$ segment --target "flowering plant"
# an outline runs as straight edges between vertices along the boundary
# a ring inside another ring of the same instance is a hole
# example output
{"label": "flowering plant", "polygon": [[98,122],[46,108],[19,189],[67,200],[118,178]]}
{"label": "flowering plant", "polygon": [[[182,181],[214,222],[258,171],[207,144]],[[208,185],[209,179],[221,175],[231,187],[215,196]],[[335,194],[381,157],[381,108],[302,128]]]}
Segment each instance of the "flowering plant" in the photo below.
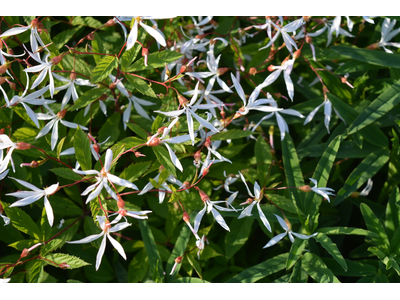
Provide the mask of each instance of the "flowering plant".
{"label": "flowering plant", "polygon": [[400,200],[399,190],[400,72],[396,19],[373,17],[151,17],[129,16],[92,17],[17,17],[3,16],[0,23],[0,223],[0,282],[350,282],[399,282]]}

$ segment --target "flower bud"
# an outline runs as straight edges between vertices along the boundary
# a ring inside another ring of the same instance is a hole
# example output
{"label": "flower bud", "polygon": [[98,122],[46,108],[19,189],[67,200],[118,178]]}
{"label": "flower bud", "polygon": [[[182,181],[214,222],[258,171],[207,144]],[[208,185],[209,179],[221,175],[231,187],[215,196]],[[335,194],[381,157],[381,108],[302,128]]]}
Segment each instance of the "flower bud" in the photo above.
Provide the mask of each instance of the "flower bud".
{"label": "flower bud", "polygon": [[99,154],[100,150],[100,145],[98,143],[94,143],[93,148],[96,153]]}
{"label": "flower bud", "polygon": [[168,67],[167,63],[165,63],[165,71],[168,78],[170,78],[171,72]]}
{"label": "flower bud", "polygon": [[142,55],[144,58],[144,65],[147,66],[147,60],[149,53],[149,52],[148,48],[143,47],[142,50]]}
{"label": "flower bud", "polygon": [[123,199],[119,196],[118,195],[118,199],[117,204],[119,209],[124,209],[125,207],[125,203]]}
{"label": "flower bud", "polygon": [[31,148],[31,144],[30,144],[23,142],[18,142],[20,143],[16,143],[18,151],[19,150],[27,150]]}
{"label": "flower bud", "polygon": [[311,44],[312,42],[312,38],[310,36],[306,36],[306,40],[305,38],[306,42],[306,43]]}
{"label": "flower bud", "polygon": [[[200,40],[206,37],[206,34],[199,34],[201,35],[197,35],[196,34],[195,39],[200,39]],[[217,42],[213,40],[212,41],[211,39],[210,44],[214,44]]]}
{"label": "flower bud", "polygon": [[0,77],[0,85],[6,82],[6,77]]}
{"label": "flower bud", "polygon": [[39,18],[35,18],[31,23],[32,27],[34,28],[41,29],[43,28],[43,24],[37,19]]}
{"label": "flower bud", "polygon": [[158,127],[157,133],[161,135],[163,134],[165,129],[167,129],[167,126],[163,126],[159,128]]}
{"label": "flower bud", "polygon": [[63,58],[63,56],[65,55],[61,54],[57,56],[56,56],[51,59],[52,65],[56,65],[60,63]]}
{"label": "flower bud", "polygon": [[86,37],[86,39],[91,40],[91,41],[94,40],[95,36],[94,37],[94,32],[89,33]]}
{"label": "flower bud", "polygon": [[194,158],[194,160],[199,161],[201,160],[201,152],[199,149],[196,153],[195,151]]}
{"label": "flower bud", "polygon": [[251,75],[255,76],[257,73],[257,69],[254,67],[252,67],[252,69],[251,67],[249,71],[250,75]]}
{"label": "flower bud", "polygon": [[209,137],[207,137],[205,143],[204,144],[206,148],[209,148],[211,145],[211,138]]}
{"label": "flower bud", "polygon": [[10,89],[17,91],[16,90],[16,84],[13,82],[7,81],[9,85]]}
{"label": "flower bud", "polygon": [[221,117],[224,119],[225,119],[226,113],[223,108],[222,108],[220,112]]}
{"label": "flower bud", "polygon": [[160,174],[165,168],[163,165],[160,165],[159,170]]}
{"label": "flower bud", "polygon": [[274,65],[270,65],[268,68],[268,71],[272,72],[273,71],[274,71],[275,66]]}
{"label": "flower bud", "polygon": [[1,128],[0,130],[0,134],[4,134],[5,132],[5,128]]}
{"label": "flower bud", "polygon": [[24,250],[23,248],[22,254],[21,252],[20,258],[23,258],[29,255],[29,251],[26,247]]}
{"label": "flower bud", "polygon": [[143,156],[143,157],[147,156],[137,151],[135,152],[134,152],[136,157],[138,158]]}
{"label": "flower bud", "polygon": [[190,217],[187,212],[184,212],[183,215],[183,219],[185,223],[190,223]]}
{"label": "flower bud", "polygon": [[185,181],[182,186],[182,188],[186,189],[187,188],[191,185],[190,182],[186,181]]}
{"label": "flower bud", "polygon": [[25,167],[23,166],[28,167],[35,168],[39,166],[39,163],[37,161],[33,161],[30,163],[22,163],[21,162],[20,167]]}
{"label": "flower bud", "polygon": [[115,89],[117,85],[118,84],[114,82],[109,85],[109,89],[113,90],[114,89]]}
{"label": "flower bud", "polygon": [[175,261],[178,265],[179,264],[181,263],[183,258],[181,257],[183,256],[180,256],[176,258]]}
{"label": "flower bud", "polygon": [[300,190],[304,192],[308,192],[312,191],[311,187],[309,185],[306,185],[299,187]]}
{"label": "flower bud", "polygon": [[64,270],[71,267],[71,266],[66,263],[61,263],[60,265],[59,263],[59,267]]}
{"label": "flower bud", "polygon": [[4,74],[7,70],[9,68],[9,64],[7,61],[5,64],[0,66],[0,74]]}

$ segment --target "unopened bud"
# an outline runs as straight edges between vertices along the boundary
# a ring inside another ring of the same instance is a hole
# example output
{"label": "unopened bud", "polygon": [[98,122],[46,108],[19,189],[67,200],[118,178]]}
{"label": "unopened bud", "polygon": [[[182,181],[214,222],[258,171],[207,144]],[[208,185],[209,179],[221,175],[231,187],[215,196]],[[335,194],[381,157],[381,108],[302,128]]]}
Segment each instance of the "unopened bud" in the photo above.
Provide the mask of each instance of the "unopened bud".
{"label": "unopened bud", "polygon": [[6,82],[6,77],[0,77],[0,85]]}
{"label": "unopened bud", "polygon": [[226,113],[223,108],[220,112],[221,117],[224,119],[225,119]]}
{"label": "unopened bud", "polygon": [[35,168],[39,166],[39,163],[37,161],[33,161],[30,163],[22,163],[21,162],[20,167],[25,167],[23,166],[28,167]]}
{"label": "unopened bud", "polygon": [[160,165],[159,170],[160,174],[165,168],[163,165]]}
{"label": "unopened bud", "polygon": [[178,265],[179,264],[181,263],[183,258],[181,257],[183,256],[180,256],[176,258],[175,261]]}
{"label": "unopened bud", "polygon": [[273,71],[274,71],[275,66],[274,65],[270,65],[268,68],[268,71],[272,72]]}
{"label": "unopened bud", "polygon": [[114,82],[109,85],[109,89],[113,90],[114,89],[115,89],[117,85],[118,84]]}
{"label": "unopened bud", "polygon": [[310,36],[306,36],[306,40],[305,38],[306,43],[311,44],[312,42],[312,38]]}
{"label": "unopened bud", "polygon": [[61,54],[61,55],[56,56],[51,59],[52,65],[56,65],[60,63],[63,58],[64,55]]}
{"label": "unopened bud", "polygon": [[94,40],[95,37],[94,32],[89,33],[86,37],[86,39],[90,40]]}
{"label": "unopened bud", "polygon": [[251,67],[249,71],[250,75],[251,75],[255,76],[257,73],[257,69],[254,67],[252,67],[252,69]]}
{"label": "unopened bud", "polygon": [[182,188],[186,189],[187,188],[191,185],[190,182],[186,181],[185,181],[182,186]]}
{"label": "unopened bud", "polygon": [[[196,39],[200,39],[200,40],[206,37],[206,34],[199,34],[201,35],[196,35],[195,37]],[[210,44],[214,44],[217,42],[213,40],[212,41],[211,39]]]}
{"label": "unopened bud", "polygon": [[165,71],[168,78],[170,77],[171,73],[171,72],[168,67],[167,63],[165,63]]}
{"label": "unopened bud", "polygon": [[134,152],[136,157],[138,158],[143,156],[143,157],[147,156],[137,151],[135,152]]}
{"label": "unopened bud", "polygon": [[98,143],[94,143],[93,148],[96,153],[99,154],[100,150],[100,145]]}
{"label": "unopened bud", "polygon": [[243,64],[243,62],[240,56],[238,58],[238,63],[237,61],[238,66],[242,66]]}
{"label": "unopened bud", "polygon": [[304,192],[308,192],[312,191],[312,189],[309,185],[306,185],[299,187],[300,190]]}
{"label": "unopened bud", "polygon": [[180,69],[180,73],[185,73],[187,68],[187,65],[182,65],[182,67]]}
{"label": "unopened bud", "polygon": [[16,90],[16,84],[13,82],[7,81],[9,85],[10,89],[15,90]]}
{"label": "unopened bud", "polygon": [[0,66],[0,74],[4,74],[7,70],[9,67],[9,63],[6,62],[5,64]]}
{"label": "unopened bud", "polygon": [[19,150],[27,150],[31,148],[31,144],[30,144],[23,142],[18,142],[20,143],[16,143],[18,151]]}
{"label": "unopened bud", "polygon": [[4,134],[5,132],[5,128],[1,128],[0,130],[0,134]]}
{"label": "unopened bud", "polygon": [[117,204],[119,209],[124,209],[125,207],[125,203],[123,199],[119,196],[118,195],[118,199]]}
{"label": "unopened bud", "polygon": [[144,58],[144,65],[147,66],[148,66],[147,61],[149,53],[149,52],[148,48],[143,47],[142,50],[142,55]]}
{"label": "unopened bud", "polygon": [[165,129],[167,129],[167,126],[163,126],[159,128],[158,127],[157,133],[161,135],[163,134]]}
{"label": "unopened bud", "polygon": [[22,254],[21,252],[20,258],[23,258],[29,255],[29,251],[26,247],[24,250],[23,248]]}
{"label": "unopened bud", "polygon": [[59,265],[60,268],[65,270],[66,269],[72,267],[66,263],[62,263],[60,264]]}

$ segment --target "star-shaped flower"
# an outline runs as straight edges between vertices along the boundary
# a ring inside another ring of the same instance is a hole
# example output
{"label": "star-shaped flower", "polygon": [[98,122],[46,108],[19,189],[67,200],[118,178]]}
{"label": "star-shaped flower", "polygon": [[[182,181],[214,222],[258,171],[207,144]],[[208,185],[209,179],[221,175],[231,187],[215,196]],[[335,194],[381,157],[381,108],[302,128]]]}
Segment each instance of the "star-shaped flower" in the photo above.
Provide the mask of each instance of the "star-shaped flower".
{"label": "star-shaped flower", "polygon": [[59,183],[51,185],[51,186],[42,190],[38,189],[33,185],[25,181],[21,180],[12,177],[8,177],[15,180],[20,184],[32,190],[33,191],[22,191],[6,194],[6,195],[15,197],[23,199],[17,201],[13,203],[10,207],[14,207],[25,206],[30,204],[44,197],[44,204],[47,216],[48,221],[51,227],[53,225],[54,219],[53,211],[49,201],[47,197],[54,194],[58,189]]}
{"label": "star-shaped flower", "polygon": [[109,194],[116,200],[118,201],[118,197],[112,189],[108,186],[108,182],[114,183],[118,185],[123,186],[137,190],[138,190],[137,186],[130,182],[124,179],[118,177],[109,173],[110,168],[113,156],[113,153],[111,149],[107,149],[106,153],[104,165],[100,172],[96,170],[92,170],[82,171],[74,169],[72,170],[75,172],[82,175],[96,175],[96,183],[88,187],[81,195],[84,196],[90,193],[86,201],[86,203],[90,202],[93,199],[98,196],[103,188],[104,187]]}
{"label": "star-shaped flower", "polygon": [[335,196],[336,195],[331,192],[334,192],[334,189],[326,187],[318,188],[317,185],[317,180],[310,178],[309,178],[314,184],[315,186],[311,188],[311,190],[318,194],[322,196],[329,202],[330,202],[329,195]]}
{"label": "star-shaped flower", "polygon": [[378,47],[382,47],[387,53],[392,53],[394,52],[390,50],[385,47],[386,46],[393,46],[395,47],[400,48],[400,43],[390,42],[389,41],[395,37],[400,31],[400,27],[394,30],[393,29],[396,23],[396,20],[394,19],[391,21],[389,18],[385,18],[382,24],[381,31],[381,38],[377,45]]}
{"label": "star-shaped flower", "polygon": [[311,235],[306,235],[293,232],[287,223],[279,216],[275,214],[274,214],[278,220],[278,221],[280,225],[285,231],[285,233],[283,233],[279,234],[271,239],[263,248],[266,248],[274,245],[278,242],[285,236],[288,234],[291,242],[293,243],[294,239],[293,235],[298,238],[303,239],[308,239],[317,235],[319,233],[315,233]]}
{"label": "star-shaped flower", "polygon": [[89,243],[101,237],[103,237],[96,259],[96,270],[98,270],[101,263],[102,258],[104,254],[106,245],[106,240],[108,239],[121,256],[126,260],[126,255],[123,248],[119,242],[112,238],[110,234],[124,229],[132,225],[126,222],[121,223],[114,225],[116,226],[111,227],[111,223],[102,216],[97,216],[97,220],[102,231],[100,234],[91,235],[80,240],[67,242],[67,243],[72,244],[78,244]]}

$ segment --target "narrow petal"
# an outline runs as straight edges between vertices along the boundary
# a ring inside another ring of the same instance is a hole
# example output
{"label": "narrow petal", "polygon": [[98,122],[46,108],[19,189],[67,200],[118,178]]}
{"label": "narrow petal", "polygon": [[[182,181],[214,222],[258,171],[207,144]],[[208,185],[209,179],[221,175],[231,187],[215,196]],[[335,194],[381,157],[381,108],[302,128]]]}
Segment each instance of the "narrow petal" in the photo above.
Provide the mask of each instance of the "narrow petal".
{"label": "narrow petal", "polygon": [[86,204],[92,200],[99,195],[104,185],[104,183],[105,182],[101,181],[94,191],[89,195],[85,203]]}
{"label": "narrow petal", "polygon": [[38,120],[35,114],[31,108],[22,102],[21,103],[25,109],[28,115],[37,127],[38,128],[40,128]]}
{"label": "narrow petal", "polygon": [[98,252],[96,258],[96,271],[98,270],[101,263],[102,258],[104,254],[106,245],[106,236],[104,236]]}
{"label": "narrow petal", "polygon": [[99,234],[91,235],[80,240],[74,241],[70,241],[66,243],[73,244],[78,244],[89,243],[99,238],[104,235],[104,232],[102,232]]}
{"label": "narrow petal", "polygon": [[252,215],[251,213],[253,208],[256,203],[256,201],[254,201],[244,209],[239,216],[238,219],[241,219],[247,216],[251,216]]}
{"label": "narrow petal", "polygon": [[138,187],[134,184],[127,180],[123,179],[120,178],[116,176],[111,174],[107,174],[107,178],[112,182],[120,186],[124,186],[133,189],[138,190]]}
{"label": "narrow petal", "polygon": [[232,81],[234,84],[236,90],[239,96],[242,100],[244,104],[245,107],[246,105],[246,100],[245,95],[243,89],[240,84],[237,80],[235,76],[231,73],[231,77]]}
{"label": "narrow petal", "polygon": [[278,221],[280,225],[284,230],[288,231],[290,230],[288,226],[284,220],[285,219],[283,219],[279,216],[275,214],[274,214],[278,220]]}
{"label": "narrow petal", "polygon": [[13,177],[8,177],[16,181],[20,184],[34,191],[43,192],[43,191],[39,189],[35,186],[27,182]]}
{"label": "narrow petal", "polygon": [[190,114],[203,126],[209,129],[214,132],[218,133],[220,131],[217,129],[211,124],[199,116],[190,109],[189,110]]}
{"label": "narrow petal", "polygon": [[267,219],[260,206],[260,204],[258,201],[257,206],[260,218],[262,222],[269,231],[272,232],[270,224]]}
{"label": "narrow petal", "polygon": [[126,123],[129,123],[129,121],[131,113],[132,105],[131,101],[130,100],[128,106],[125,110],[123,114],[124,129],[125,131],[127,126]]}
{"label": "narrow petal", "polygon": [[293,235],[301,239],[308,239],[317,235],[318,233],[318,232],[311,235],[306,235],[293,232],[291,232]]}
{"label": "narrow petal", "polygon": [[171,160],[175,166],[177,168],[182,172],[183,172],[183,168],[179,160],[173,151],[167,143],[164,143],[164,144],[166,147],[170,156]]}
{"label": "narrow petal", "polygon": [[194,222],[194,230],[197,234],[200,224],[200,223],[206,211],[207,207],[208,206],[204,206],[204,207],[196,216]]}
{"label": "narrow petal", "polygon": [[239,174],[247,189],[248,193],[251,197],[255,197],[251,192],[248,186],[244,177],[240,171],[239,170]]}
{"label": "narrow petal", "polygon": [[122,223],[116,224],[116,225],[112,227],[109,231],[110,233],[120,231],[130,226],[131,226],[131,224],[126,222],[124,222]]}
{"label": "narrow petal", "polygon": [[13,203],[13,204],[8,207],[14,207],[25,206],[30,204],[38,200],[44,196],[44,194],[42,194],[38,193],[18,201]]}
{"label": "narrow petal", "polygon": [[57,120],[54,124],[51,137],[51,148],[53,151],[57,143],[58,137],[58,126],[59,120]]}
{"label": "narrow petal", "polygon": [[193,120],[191,115],[189,109],[186,109],[187,122],[188,126],[189,133],[192,143],[193,147],[194,145],[194,140],[195,138],[193,124]]}
{"label": "narrow petal", "polygon": [[260,199],[260,194],[261,190],[260,186],[257,181],[255,181],[254,188],[254,192],[256,199]]}
{"label": "narrow petal", "polygon": [[23,26],[25,27],[15,27],[10,29],[6,31],[2,34],[1,33],[0,37],[5,37],[10,36],[17,35],[30,29],[32,27],[28,26]]}
{"label": "narrow petal", "polygon": [[274,237],[263,247],[264,249],[270,247],[274,245],[282,239],[287,233],[287,232],[283,233],[282,233]]}
{"label": "narrow petal", "polygon": [[120,243],[113,238],[112,238],[110,234],[108,234],[106,235],[113,246],[118,252],[126,261],[126,258],[127,260],[126,255],[123,248]]}
{"label": "narrow petal", "polygon": [[109,172],[110,167],[113,157],[113,153],[111,149],[107,149],[105,159],[104,166],[104,170],[105,172]]}
{"label": "narrow petal", "polygon": [[228,226],[225,221],[221,215],[216,209],[212,208],[211,211],[211,212],[213,215],[215,219],[225,230],[230,231],[229,227]]}
{"label": "narrow petal", "polygon": [[138,31],[138,23],[135,19],[135,21],[131,29],[131,31],[128,37],[126,46],[126,50],[129,50],[134,46],[137,39]]}
{"label": "narrow petal", "polygon": [[158,31],[151,27],[147,25],[142,22],[138,23],[152,36],[156,39],[156,41],[164,47],[166,47],[166,43],[165,39]]}
{"label": "narrow petal", "polygon": [[48,221],[50,225],[50,227],[52,227],[54,222],[54,216],[52,208],[49,201],[48,200],[46,195],[44,198],[44,204],[47,216]]}

